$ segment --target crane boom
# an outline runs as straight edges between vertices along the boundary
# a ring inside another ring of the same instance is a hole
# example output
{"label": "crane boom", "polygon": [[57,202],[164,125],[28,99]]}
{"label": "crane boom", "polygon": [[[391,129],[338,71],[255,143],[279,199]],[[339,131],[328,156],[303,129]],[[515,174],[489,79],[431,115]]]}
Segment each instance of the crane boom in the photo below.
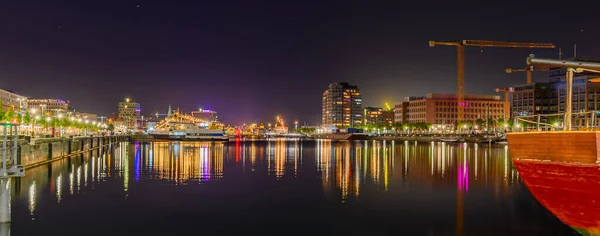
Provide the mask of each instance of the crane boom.
{"label": "crane boom", "polygon": [[550,43],[540,43],[518,42],[504,42],[500,41],[480,40],[463,40],[462,44],[466,46],[487,47],[494,47],[517,48],[555,48],[555,45],[554,45]]}
{"label": "crane boom", "polygon": [[457,119],[457,123],[464,120],[464,113],[466,104],[464,102],[464,47],[468,46],[481,47],[491,47],[514,48],[555,48],[555,44],[547,43],[513,42],[509,42],[486,40],[457,40],[453,41],[429,41],[429,47],[442,46],[455,46],[457,49],[457,90],[458,88],[457,96],[458,114]]}
{"label": "crane boom", "polygon": [[505,69],[506,74],[507,73],[518,72],[526,72],[527,84],[533,83],[532,82],[532,71],[538,71],[545,72],[549,70],[549,68],[545,67],[535,67],[530,65],[525,68],[521,69],[513,69],[509,68]]}

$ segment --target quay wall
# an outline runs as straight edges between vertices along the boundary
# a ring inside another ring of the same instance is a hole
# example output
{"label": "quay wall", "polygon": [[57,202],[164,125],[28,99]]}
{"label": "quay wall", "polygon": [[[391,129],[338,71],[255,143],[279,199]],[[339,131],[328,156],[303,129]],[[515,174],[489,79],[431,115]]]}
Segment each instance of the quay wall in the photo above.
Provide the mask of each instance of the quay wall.
{"label": "quay wall", "polygon": [[[33,139],[29,142],[25,140],[19,140],[17,146],[17,164],[26,166],[33,166],[46,163],[66,157],[88,151],[110,144],[129,140],[129,136],[101,136],[97,137],[85,137],[63,138],[55,138]],[[7,143],[7,165],[9,166],[13,164],[13,143]],[[0,151],[0,163],[2,162],[1,157],[2,153]]]}

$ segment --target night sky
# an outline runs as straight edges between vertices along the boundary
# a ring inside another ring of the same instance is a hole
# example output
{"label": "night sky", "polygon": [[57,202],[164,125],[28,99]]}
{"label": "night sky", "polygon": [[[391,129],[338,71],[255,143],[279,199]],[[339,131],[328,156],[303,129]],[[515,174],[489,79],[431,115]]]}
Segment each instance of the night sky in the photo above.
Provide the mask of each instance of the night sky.
{"label": "night sky", "polygon": [[[564,57],[573,57],[573,43],[578,43],[578,55],[592,56],[600,54],[600,47],[593,45],[600,37],[597,24],[600,19],[594,7],[583,7],[530,2],[494,2],[493,8],[485,7],[485,1],[476,5],[451,1],[395,1],[388,3],[377,1],[226,1],[214,0],[184,1],[134,1],[112,0],[96,1],[2,0],[0,6],[0,87],[38,98],[58,98],[69,100],[76,110],[109,115],[117,111],[117,102],[128,96],[141,103],[143,115],[166,111],[168,104],[187,110],[205,108],[218,110],[221,120],[231,123],[273,120],[276,114],[281,114],[289,121],[296,119],[314,124],[320,120],[321,94],[330,82],[345,81],[360,86],[365,105],[382,106],[384,101],[397,102],[406,96],[421,95],[432,92],[456,93],[456,60],[454,47],[428,47],[428,40],[478,39],[512,41],[549,42],[563,48]],[[466,93],[493,94],[493,87],[504,87],[524,83],[525,73],[505,74],[504,68],[523,68],[527,54],[534,53],[539,57],[558,57],[558,49],[523,49],[467,48],[466,53]],[[533,80],[544,80],[545,73],[536,73]]]}

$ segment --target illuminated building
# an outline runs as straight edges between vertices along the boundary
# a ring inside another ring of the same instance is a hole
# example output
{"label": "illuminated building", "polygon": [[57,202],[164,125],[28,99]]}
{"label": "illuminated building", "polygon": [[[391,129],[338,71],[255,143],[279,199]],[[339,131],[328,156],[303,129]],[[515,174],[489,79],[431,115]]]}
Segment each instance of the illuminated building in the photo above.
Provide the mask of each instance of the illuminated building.
{"label": "illuminated building", "polygon": [[[413,97],[405,98],[405,101],[408,102],[408,109],[406,122],[411,123],[417,123],[422,122],[431,124],[448,125],[456,124],[458,114],[457,97],[455,94],[428,94],[423,97]],[[478,119],[484,119],[488,118],[496,120],[504,117],[504,102],[499,95],[464,95],[465,107],[465,121],[474,121]]]}
{"label": "illuminated building", "polygon": [[366,125],[383,125],[385,124],[383,114],[383,110],[382,108],[372,107],[366,107],[363,109],[364,111],[363,115],[364,119],[363,124]]}
{"label": "illuminated building", "polygon": [[141,111],[140,104],[135,102],[130,101],[130,100],[131,99],[127,98],[123,102],[119,102],[118,107],[118,117],[123,119],[124,126],[128,129],[137,129],[137,124],[139,119],[140,120],[141,118],[140,113]]}
{"label": "illuminated building", "polygon": [[394,118],[395,118],[393,110],[383,110],[382,112],[383,120],[383,124],[386,125],[392,125],[394,122]]}
{"label": "illuminated building", "polygon": [[407,121],[408,108],[409,102],[407,101],[405,101],[394,105],[394,122],[398,123],[402,123]]}
{"label": "illuminated building", "polygon": [[74,112],[70,115],[73,117],[77,118],[81,118],[83,120],[96,121],[98,116],[97,114],[90,113],[78,112]]}
{"label": "illuminated building", "polygon": [[[549,78],[548,82],[536,82],[531,84],[514,86],[514,90],[512,98],[512,116],[519,116],[543,114],[553,114],[565,112],[565,99],[566,90],[565,86],[566,74],[566,69],[562,68],[553,68],[549,70]],[[573,112],[583,112],[600,110],[600,81],[597,74],[589,73],[575,73],[573,77],[572,102],[572,108]],[[568,60],[598,62],[599,60],[576,58]]]}
{"label": "illuminated building", "polygon": [[11,107],[16,111],[27,109],[27,97],[23,96],[20,95],[14,92],[9,91],[1,89],[0,90],[0,100],[2,103],[2,108],[1,106],[2,111],[6,111]]}
{"label": "illuminated building", "polygon": [[69,103],[70,102],[58,99],[28,99],[27,104],[28,108],[32,111],[39,112],[46,115],[54,115],[63,114],[68,111]]}
{"label": "illuminated building", "polygon": [[209,124],[216,123],[218,120],[217,112],[213,110],[201,109],[197,110],[199,111],[192,111],[191,113],[192,117],[197,118],[204,121]]}
{"label": "illuminated building", "polygon": [[363,119],[362,101],[361,94],[357,86],[351,85],[347,83],[337,82],[329,85],[328,89],[323,92],[322,99],[322,125],[333,126],[358,127],[362,125]]}

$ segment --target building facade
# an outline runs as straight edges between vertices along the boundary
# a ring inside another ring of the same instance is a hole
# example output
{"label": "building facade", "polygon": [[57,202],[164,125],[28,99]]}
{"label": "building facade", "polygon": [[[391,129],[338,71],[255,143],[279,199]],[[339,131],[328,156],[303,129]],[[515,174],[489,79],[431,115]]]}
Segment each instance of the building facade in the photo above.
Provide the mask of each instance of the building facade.
{"label": "building facade", "polygon": [[328,126],[347,127],[360,127],[363,123],[363,118],[362,99],[360,91],[358,87],[347,83],[337,82],[329,85],[327,90],[325,90],[322,96],[322,125]]}
{"label": "building facade", "polygon": [[382,111],[383,117],[383,124],[386,125],[392,125],[394,122],[394,110],[392,109],[390,110],[384,110]]}
{"label": "building facade", "polygon": [[407,122],[408,118],[407,116],[408,112],[408,107],[409,103],[408,101],[404,101],[402,102],[394,105],[394,122],[397,123],[402,123]]}
{"label": "building facade", "polygon": [[[428,94],[423,97],[409,97],[404,100],[408,103],[405,123],[419,123],[423,122],[435,125],[456,125],[458,116],[457,96],[454,94]],[[501,96],[491,95],[465,95],[464,100],[467,107],[465,109],[465,121],[472,121],[480,119],[484,120],[487,118],[497,120],[504,117],[504,106],[505,102],[501,99]]]}
{"label": "building facade", "polygon": [[384,125],[383,108],[373,107],[365,107],[363,110],[363,116],[364,120],[363,121],[363,125]]}
{"label": "building facade", "polygon": [[17,94],[17,93],[6,90],[0,89],[0,101],[2,104],[2,108],[1,106],[2,111],[8,111],[11,107],[15,112],[22,111],[26,111],[28,106],[27,101],[27,97]]}
{"label": "building facade", "polygon": [[[548,81],[542,83],[538,82],[531,84],[514,86],[511,108],[512,108],[511,116],[527,116],[545,114],[551,114],[564,113],[565,109],[566,93],[566,69],[562,68],[551,68],[548,73]],[[572,112],[588,112],[600,110],[600,76],[592,73],[575,73],[573,78],[572,101]],[[585,58],[572,58],[567,60],[581,61],[600,62],[600,60]],[[574,116],[573,121],[575,126],[579,126],[584,124],[585,120]]]}
{"label": "building facade", "polygon": [[60,114],[66,114],[68,110],[69,106],[68,102],[64,100],[58,99],[27,99],[27,105],[30,112],[37,114],[42,114],[48,116],[56,116]]}
{"label": "building facade", "polygon": [[137,123],[141,118],[141,114],[140,116],[141,109],[140,104],[132,101],[128,98],[126,98],[124,102],[119,102],[118,107],[118,118],[122,118],[123,126],[130,130],[135,129],[139,128],[138,127]]}
{"label": "building facade", "polygon": [[97,121],[98,116],[97,114],[81,112],[73,112],[71,115],[71,117],[73,117],[77,119],[81,118],[83,120],[87,120],[91,122],[96,121]]}
{"label": "building facade", "polygon": [[549,83],[535,82],[530,84],[514,86],[513,96],[512,94],[511,116],[519,116],[556,113],[558,108],[556,99],[551,99],[552,93]]}

